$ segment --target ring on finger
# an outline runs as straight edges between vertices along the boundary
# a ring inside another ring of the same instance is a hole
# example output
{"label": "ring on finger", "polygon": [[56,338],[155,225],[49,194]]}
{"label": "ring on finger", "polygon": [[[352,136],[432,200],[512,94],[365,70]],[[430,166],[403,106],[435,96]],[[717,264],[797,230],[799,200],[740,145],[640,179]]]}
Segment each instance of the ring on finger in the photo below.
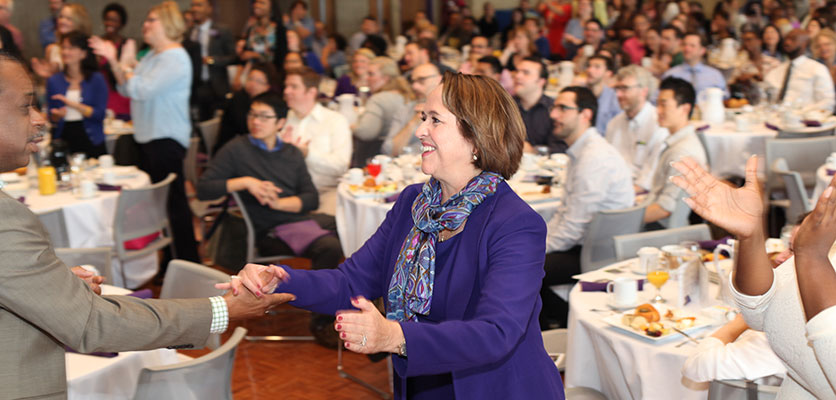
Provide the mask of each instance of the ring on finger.
{"label": "ring on finger", "polygon": [[363,334],[362,339],[359,345],[362,347],[365,347],[367,342],[367,338],[365,334]]}
{"label": "ring on finger", "polygon": [[240,279],[240,277],[236,275],[231,275],[230,278],[230,280],[236,279]]}

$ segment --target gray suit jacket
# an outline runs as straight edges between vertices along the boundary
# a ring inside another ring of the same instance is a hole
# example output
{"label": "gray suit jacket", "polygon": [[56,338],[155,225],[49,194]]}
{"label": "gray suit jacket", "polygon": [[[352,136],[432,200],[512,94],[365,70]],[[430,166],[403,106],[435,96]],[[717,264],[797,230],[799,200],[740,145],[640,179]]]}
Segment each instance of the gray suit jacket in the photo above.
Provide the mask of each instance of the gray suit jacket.
{"label": "gray suit jacket", "polygon": [[46,232],[37,217],[24,205],[0,190],[0,399],[34,398],[66,399],[66,384],[64,344],[81,352],[141,350],[170,346],[183,347],[202,346],[207,339],[211,320],[211,305],[207,299],[174,300],[144,300],[121,296],[97,296],[84,282],[73,275],[69,268],[56,258]]}

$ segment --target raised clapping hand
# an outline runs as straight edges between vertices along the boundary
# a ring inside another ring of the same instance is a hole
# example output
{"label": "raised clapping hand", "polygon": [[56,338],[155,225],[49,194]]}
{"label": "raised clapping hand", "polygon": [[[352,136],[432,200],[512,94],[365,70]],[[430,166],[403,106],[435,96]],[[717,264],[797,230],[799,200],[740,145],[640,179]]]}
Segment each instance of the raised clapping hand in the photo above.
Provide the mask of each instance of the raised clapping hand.
{"label": "raised clapping hand", "polygon": [[88,44],[95,54],[104,58],[109,62],[113,63],[117,61],[117,51],[115,47],[112,42],[103,39],[97,36],[93,36],[88,40]]}
{"label": "raised clapping hand", "polygon": [[742,239],[748,237],[762,228],[762,217],[764,210],[763,197],[761,189],[757,180],[757,164],[759,159],[755,156],[751,156],[746,164],[746,172],[745,185],[740,188],[734,188],[712,176],[698,165],[693,159],[685,158],[671,165],[683,175],[671,177],[672,182],[687,192],[690,197],[685,199],[686,203],[699,215]]}
{"label": "raised clapping hand", "polygon": [[834,177],[819,199],[813,211],[805,218],[797,232],[793,244],[793,250],[798,258],[816,257],[826,260],[830,249],[836,239],[836,196],[833,191],[836,190],[836,177]]}

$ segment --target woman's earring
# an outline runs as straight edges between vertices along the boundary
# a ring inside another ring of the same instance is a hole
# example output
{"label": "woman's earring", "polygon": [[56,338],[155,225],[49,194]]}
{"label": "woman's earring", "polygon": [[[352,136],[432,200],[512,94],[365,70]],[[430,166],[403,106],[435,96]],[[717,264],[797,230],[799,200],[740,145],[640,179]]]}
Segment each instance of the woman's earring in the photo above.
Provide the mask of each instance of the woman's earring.
{"label": "woman's earring", "polygon": [[477,155],[474,152],[472,156],[473,161],[477,161],[478,159]]}

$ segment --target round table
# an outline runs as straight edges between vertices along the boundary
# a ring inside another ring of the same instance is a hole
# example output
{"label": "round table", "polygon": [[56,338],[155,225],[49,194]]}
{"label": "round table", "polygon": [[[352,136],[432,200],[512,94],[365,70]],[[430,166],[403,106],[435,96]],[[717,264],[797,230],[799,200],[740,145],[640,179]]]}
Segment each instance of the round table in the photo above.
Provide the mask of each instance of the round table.
{"label": "round table", "polygon": [[[387,212],[393,207],[394,202],[386,203],[383,198],[356,197],[351,193],[347,184],[341,183],[337,189],[337,198],[336,217],[337,230],[344,253],[348,257],[361,247],[372,235],[384,220]],[[536,184],[510,181],[509,183],[517,193],[523,193],[522,198],[527,201],[532,208],[548,222],[556,212],[561,202],[560,192],[558,190],[553,197],[547,199],[542,196],[531,196],[529,201],[524,193],[530,190],[534,191]]]}
{"label": "round table", "polygon": [[[62,209],[70,248],[113,247],[113,223],[119,191],[98,191],[94,197],[87,199],[77,198],[70,190],[63,190],[47,196],[40,195],[36,185],[31,185],[25,197],[25,204],[36,214]],[[129,287],[134,287],[146,281],[156,273],[158,261],[155,253],[129,261],[124,264]],[[116,178],[115,184],[125,188],[137,188],[150,185],[150,178],[146,173],[133,166],[117,166],[113,168]],[[118,261],[114,259],[113,272],[114,285],[123,286]],[[95,168],[90,175],[97,176]]]}
{"label": "round table", "polygon": [[[707,398],[708,383],[693,382],[682,376],[681,369],[689,355],[695,351],[696,345],[680,336],[658,343],[631,335],[607,324],[602,319],[612,314],[607,307],[607,294],[603,292],[582,292],[579,285],[575,285],[569,296],[570,311],[568,325],[565,383],[567,387],[588,387],[601,391],[610,399],[651,399],[703,400]],[[641,280],[642,276],[626,271],[616,274],[604,272],[625,263],[620,262],[596,271],[601,279],[625,276]],[[639,303],[648,302],[655,294],[655,287],[646,284],[645,290],[639,292]],[[670,281],[662,288],[662,296],[670,300],[676,297],[676,284]],[[698,338],[710,333],[713,328],[704,328],[690,335]],[[716,297],[719,287],[712,283],[710,293],[712,299]],[[582,280],[595,280],[590,277]],[[700,310],[688,310],[695,313]]]}
{"label": "round table", "polygon": [[[745,176],[745,163],[751,155],[761,156],[761,164],[757,170],[765,176],[764,159],[767,139],[777,137],[777,131],[768,128],[762,123],[758,124],[752,123],[748,131],[738,131],[734,121],[727,121],[719,125],[712,125],[703,131],[706,149],[710,160],[712,174],[716,176]],[[695,127],[706,126],[704,122],[696,122]]]}

